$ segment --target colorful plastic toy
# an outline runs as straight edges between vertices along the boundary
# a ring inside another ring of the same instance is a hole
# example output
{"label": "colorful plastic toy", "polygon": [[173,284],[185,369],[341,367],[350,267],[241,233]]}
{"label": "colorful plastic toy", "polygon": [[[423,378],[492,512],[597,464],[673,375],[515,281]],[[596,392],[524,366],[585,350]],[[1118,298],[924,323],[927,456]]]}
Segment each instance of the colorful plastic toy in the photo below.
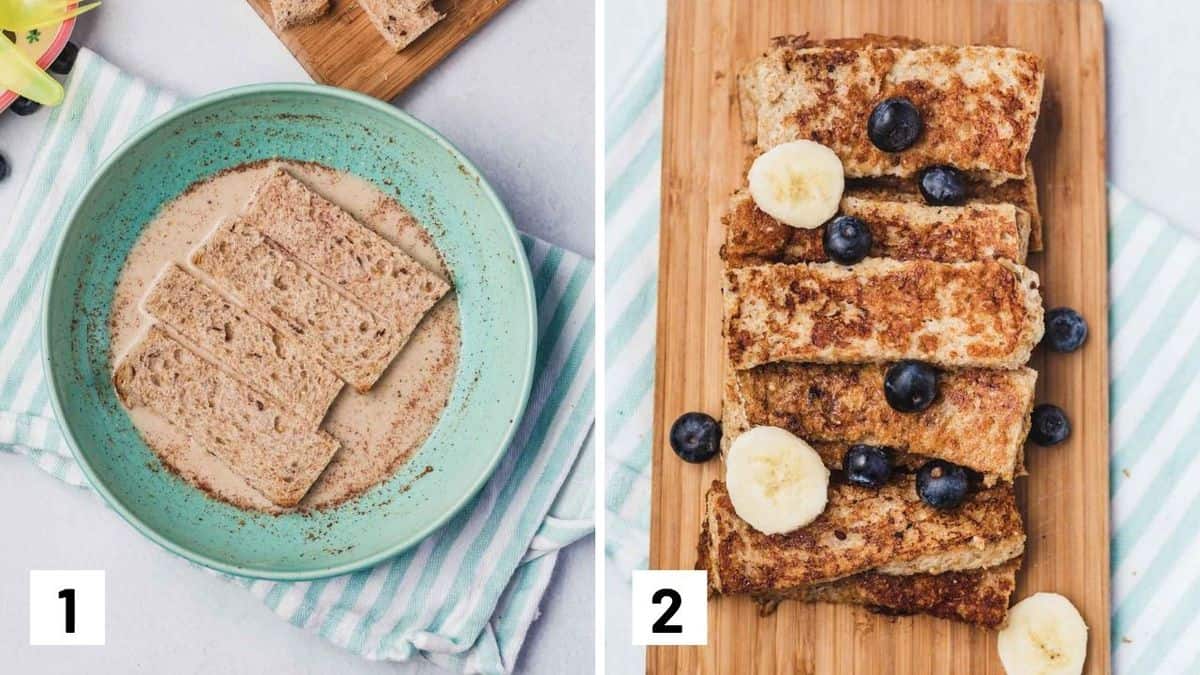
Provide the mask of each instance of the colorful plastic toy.
{"label": "colorful plastic toy", "polygon": [[[65,94],[62,85],[40,68],[38,64],[20,50],[6,37],[0,36],[0,91],[9,90],[38,103],[51,106],[60,104]],[[98,7],[100,2],[83,4],[70,0],[0,0],[0,28],[17,34],[60,23]]]}

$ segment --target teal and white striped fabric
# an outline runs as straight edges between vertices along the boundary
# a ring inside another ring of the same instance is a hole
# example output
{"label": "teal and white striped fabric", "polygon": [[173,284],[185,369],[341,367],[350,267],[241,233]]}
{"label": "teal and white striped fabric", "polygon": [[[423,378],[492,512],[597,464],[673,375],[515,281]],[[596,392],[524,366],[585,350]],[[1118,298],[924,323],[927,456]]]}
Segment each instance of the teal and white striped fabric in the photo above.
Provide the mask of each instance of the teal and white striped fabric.
{"label": "teal and white striped fabric", "polygon": [[1116,671],[1130,673],[1200,673],[1200,643],[1194,637],[1200,626],[1200,443],[1200,248],[1199,241],[1110,188],[1110,384],[1113,612],[1112,638]]}
{"label": "teal and white striped fabric", "polygon": [[[1200,243],[1110,188],[1110,242],[1111,342],[1113,653],[1116,670],[1131,673],[1200,673],[1200,581],[1200,366]],[[629,65],[608,79],[607,124],[607,317],[606,336],[608,419],[606,426],[608,553],[625,571],[645,566],[648,557],[649,461],[654,354],[655,302],[661,140],[663,24],[649,23],[642,34],[611,37],[607,52],[619,52]]]}
{"label": "teal and white striped fabric", "polygon": [[[536,381],[525,418],[499,469],[470,507],[412,551],[359,573],[306,583],[280,583],[233,578],[284,619],[370,659],[407,660],[419,655],[443,666],[471,673],[510,673],[550,579],[560,549],[593,531],[592,428],[594,419],[593,312],[592,262],[526,236],[524,242],[533,272],[538,303],[540,337]],[[174,106],[175,98],[122,72],[93,53],[83,49],[68,83],[66,103],[50,112],[39,154],[6,227],[0,233],[0,365],[0,448],[29,456],[41,467],[72,485],[87,486],[52,418],[37,339],[43,270],[67,215],[100,160],[143,123]]]}
{"label": "teal and white striped fabric", "polygon": [[606,378],[606,553],[624,570],[646,568],[648,560],[650,497],[650,454],[655,356],[655,311],[657,284],[659,206],[662,131],[663,37],[666,4],[618,0],[607,5],[608,16],[621,17],[622,31],[607,31],[606,170],[605,213],[606,217],[605,286],[607,324],[605,330]]}

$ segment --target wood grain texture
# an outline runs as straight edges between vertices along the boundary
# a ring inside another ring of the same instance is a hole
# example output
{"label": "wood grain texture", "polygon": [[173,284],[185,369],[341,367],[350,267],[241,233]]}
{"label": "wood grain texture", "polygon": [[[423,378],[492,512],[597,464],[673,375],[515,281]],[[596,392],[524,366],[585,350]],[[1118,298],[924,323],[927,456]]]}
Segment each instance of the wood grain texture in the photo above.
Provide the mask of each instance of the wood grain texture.
{"label": "wood grain texture", "polygon": [[[720,275],[721,214],[731,193],[742,184],[749,150],[739,139],[734,73],[742,64],[765,49],[772,35],[809,32],[815,37],[857,36],[865,32],[904,35],[946,44],[990,43],[1022,47],[1041,55],[1047,66],[1046,91],[1033,153],[1046,229],[1046,252],[1032,255],[1030,265],[1041,274],[1046,307],[1069,305],[1082,311],[1092,332],[1083,351],[1070,355],[1036,353],[1031,365],[1040,371],[1038,400],[1063,406],[1074,425],[1071,440],[1052,449],[1028,448],[1029,477],[1017,482],[1029,539],[1016,599],[1038,591],[1060,592],[1077,604],[1090,628],[1087,673],[1106,673],[1110,670],[1109,625],[1107,235],[1105,174],[1104,27],[1101,6],[1092,0],[883,0],[809,1],[669,0],[664,113],[663,184],[653,467],[651,566],[659,570],[693,567],[705,488],[723,472],[719,461],[696,467],[679,461],[668,448],[667,430],[674,417],[690,409],[720,414],[722,371]],[[856,607],[786,603],[770,618],[757,618],[754,604],[745,598],[717,598],[709,606],[709,646],[692,648],[660,647],[648,650],[648,671],[654,673],[827,673],[1002,674],[992,631],[924,617],[885,618]]]}
{"label": "wood grain texture", "polygon": [[399,53],[388,45],[355,0],[332,0],[330,12],[314,24],[280,31],[276,28],[269,0],[247,0],[316,82],[355,90],[383,100],[391,100],[427,72],[505,6],[511,0],[435,0],[434,5],[447,16]]}

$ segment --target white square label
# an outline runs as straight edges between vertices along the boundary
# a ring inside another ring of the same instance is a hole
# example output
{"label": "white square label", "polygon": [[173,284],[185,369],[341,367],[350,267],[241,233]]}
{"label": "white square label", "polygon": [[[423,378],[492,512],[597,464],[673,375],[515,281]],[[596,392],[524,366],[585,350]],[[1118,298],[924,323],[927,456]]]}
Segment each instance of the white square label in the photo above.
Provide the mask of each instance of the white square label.
{"label": "white square label", "polygon": [[101,570],[31,570],[29,581],[30,644],[36,646],[54,645],[59,646],[90,645],[95,646],[105,645],[105,572]]}
{"label": "white square label", "polygon": [[634,645],[707,645],[708,602],[707,571],[641,570],[632,572],[632,637]]}

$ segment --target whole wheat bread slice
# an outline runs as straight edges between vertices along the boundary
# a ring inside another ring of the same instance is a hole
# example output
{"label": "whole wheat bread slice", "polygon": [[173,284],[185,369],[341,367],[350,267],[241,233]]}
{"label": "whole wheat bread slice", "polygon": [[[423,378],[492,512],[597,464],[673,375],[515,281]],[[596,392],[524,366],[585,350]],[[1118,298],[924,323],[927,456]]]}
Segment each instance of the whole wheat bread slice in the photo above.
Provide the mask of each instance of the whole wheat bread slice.
{"label": "whole wheat bread slice", "polygon": [[433,7],[431,0],[357,0],[368,17],[385,40],[398,52],[403,49],[443,18],[442,14]]}
{"label": "whole wheat bread slice", "polygon": [[271,0],[271,8],[275,19],[276,27],[280,30],[285,30],[294,27],[314,23],[328,12],[330,5],[330,0]]}
{"label": "whole wheat bread slice", "polygon": [[320,358],[330,369],[360,392],[367,392],[399,352],[407,338],[387,320],[369,310],[299,262],[255,228],[238,219],[232,219],[219,226],[192,256],[192,263],[210,276],[251,313],[278,330],[302,342],[310,355]]}
{"label": "whole wheat bread slice", "polygon": [[114,385],[120,399],[128,408],[146,407],[183,429],[200,445],[225,462],[252,487],[280,507],[291,507],[298,503],[327,465],[340,444],[326,433],[313,430],[306,421],[280,408],[276,402],[239,382],[156,326],[123,357],[114,374]]}
{"label": "whole wheat bread slice", "polygon": [[392,321],[403,341],[407,341],[423,317],[451,288],[448,283],[371,229],[359,223],[350,214],[310,189],[280,167],[259,186],[242,214],[242,218],[286,251],[374,312]]}
{"label": "whole wheat bread slice", "polygon": [[172,264],[161,276],[144,301],[144,307],[149,314],[176,333],[184,341],[207,353],[244,383],[271,396],[284,408],[292,411],[315,429],[319,425],[343,384],[339,378],[315,359],[306,355],[303,347],[293,338],[282,334],[226,299],[215,290],[178,266]]}

